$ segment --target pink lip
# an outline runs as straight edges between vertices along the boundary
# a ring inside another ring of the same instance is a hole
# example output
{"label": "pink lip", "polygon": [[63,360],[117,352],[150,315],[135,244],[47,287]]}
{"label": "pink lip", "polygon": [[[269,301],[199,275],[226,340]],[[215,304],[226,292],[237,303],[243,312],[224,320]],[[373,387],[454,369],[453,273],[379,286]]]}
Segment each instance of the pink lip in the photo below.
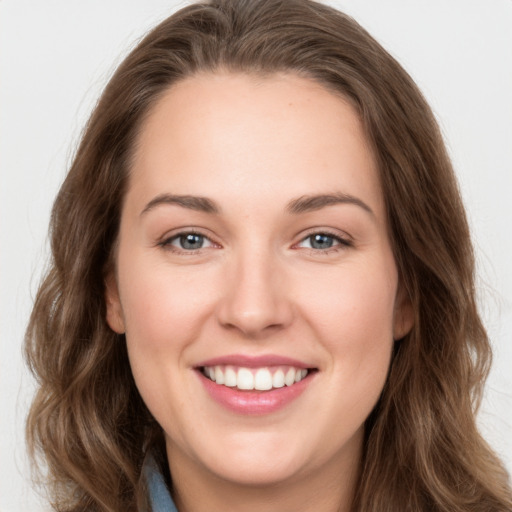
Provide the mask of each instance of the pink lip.
{"label": "pink lip", "polygon": [[222,365],[228,365],[252,368],[270,366],[293,366],[297,368],[311,368],[311,366],[303,362],[287,357],[275,355],[247,356],[247,355],[230,354],[232,355],[221,356],[198,363],[195,367],[200,367]]}
{"label": "pink lip", "polygon": [[206,377],[199,371],[196,372],[209,395],[218,403],[224,407],[238,414],[247,415],[260,415],[272,413],[284,407],[297,398],[304,392],[314,377],[314,373],[310,374],[301,381],[290,386],[266,391],[243,391],[222,385],[217,384]]}
{"label": "pink lip", "polygon": [[262,415],[271,413],[283,408],[301,395],[312,381],[316,373],[312,371],[301,381],[292,385],[266,391],[248,391],[217,384],[205,376],[202,371],[203,367],[207,366],[226,365],[239,366],[251,368],[269,366],[293,366],[299,368],[312,368],[304,363],[290,358],[272,355],[254,357],[239,355],[229,355],[208,360],[197,365],[196,372],[202,384],[209,395],[213,400],[225,408],[238,414],[247,415]]}

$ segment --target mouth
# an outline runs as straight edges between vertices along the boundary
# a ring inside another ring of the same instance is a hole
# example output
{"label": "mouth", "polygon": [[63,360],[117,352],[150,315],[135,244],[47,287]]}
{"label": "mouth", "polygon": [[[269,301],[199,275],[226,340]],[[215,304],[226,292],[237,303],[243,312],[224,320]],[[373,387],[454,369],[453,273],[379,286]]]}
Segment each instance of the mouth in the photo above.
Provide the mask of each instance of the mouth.
{"label": "mouth", "polygon": [[265,391],[282,388],[286,386],[290,387],[306,378],[315,369],[309,369],[285,365],[255,368],[247,367],[239,367],[231,365],[200,366],[200,370],[204,376],[216,384],[236,389],[242,391],[248,391],[252,390]]}
{"label": "mouth", "polygon": [[309,367],[301,362],[287,358],[268,356],[255,357],[230,356],[207,361],[195,367],[196,372],[208,395],[215,402],[231,412],[242,415],[262,415],[271,413],[281,409],[294,401],[310,386],[319,370],[314,367]]}

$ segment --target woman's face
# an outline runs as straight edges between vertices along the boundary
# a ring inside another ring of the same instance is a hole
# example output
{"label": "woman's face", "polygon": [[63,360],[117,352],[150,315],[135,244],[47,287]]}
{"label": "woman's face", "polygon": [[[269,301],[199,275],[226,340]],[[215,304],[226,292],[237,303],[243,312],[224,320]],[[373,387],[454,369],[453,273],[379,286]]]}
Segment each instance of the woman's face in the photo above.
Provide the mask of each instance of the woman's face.
{"label": "woman's face", "polygon": [[284,74],[264,78],[238,74],[203,75],[188,78],[171,88],[157,103],[141,129],[121,218],[116,273],[107,280],[108,323],[116,332],[125,332],[132,371],[141,396],[164,431],[172,473],[185,467],[195,475],[207,474],[242,485],[275,483],[350,470],[360,457],[364,422],[376,403],[386,380],[394,338],[402,337],[411,326],[411,312],[398,290],[397,271],[387,231],[384,203],[375,161],[355,110],[348,103],[311,80]]}

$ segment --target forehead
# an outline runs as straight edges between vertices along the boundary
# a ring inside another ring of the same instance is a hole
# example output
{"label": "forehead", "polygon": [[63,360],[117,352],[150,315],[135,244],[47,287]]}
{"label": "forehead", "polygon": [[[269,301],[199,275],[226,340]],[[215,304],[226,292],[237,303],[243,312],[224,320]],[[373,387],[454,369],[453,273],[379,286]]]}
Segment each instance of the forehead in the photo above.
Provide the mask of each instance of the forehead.
{"label": "forehead", "polygon": [[134,157],[129,194],[146,197],[164,192],[223,198],[248,195],[252,197],[279,198],[299,196],[306,193],[344,192],[364,196],[377,210],[383,206],[376,164],[357,112],[348,101],[313,80],[290,74],[279,74],[264,77],[244,74],[217,74],[195,75],[175,84],[157,101],[141,128]]}

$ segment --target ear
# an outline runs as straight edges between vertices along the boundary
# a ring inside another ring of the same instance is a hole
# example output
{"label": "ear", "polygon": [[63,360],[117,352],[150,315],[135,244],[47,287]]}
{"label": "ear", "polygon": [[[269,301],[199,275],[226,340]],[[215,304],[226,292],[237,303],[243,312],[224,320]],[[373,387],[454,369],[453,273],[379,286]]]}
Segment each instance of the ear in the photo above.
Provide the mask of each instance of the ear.
{"label": "ear", "polygon": [[118,334],[124,334],[125,328],[124,317],[119,296],[119,292],[116,278],[113,271],[110,271],[105,280],[106,319],[106,321],[111,329]]}
{"label": "ear", "polygon": [[393,335],[394,340],[400,340],[410,332],[414,324],[414,312],[410,298],[403,286],[399,285],[395,302],[394,314]]}

